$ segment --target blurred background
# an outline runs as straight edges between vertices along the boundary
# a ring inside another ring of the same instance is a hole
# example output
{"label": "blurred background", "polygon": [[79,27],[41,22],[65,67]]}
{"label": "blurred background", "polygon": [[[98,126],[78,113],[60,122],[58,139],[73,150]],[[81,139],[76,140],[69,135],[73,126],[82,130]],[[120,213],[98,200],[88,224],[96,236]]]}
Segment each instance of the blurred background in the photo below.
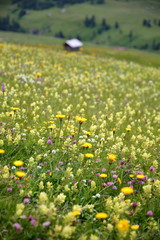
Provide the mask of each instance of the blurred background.
{"label": "blurred background", "polygon": [[[36,37],[40,37],[42,43],[46,44],[56,40],[59,43],[64,42],[68,39],[76,38],[85,43],[85,42],[96,45],[111,46],[118,48],[132,48],[153,51],[160,51],[160,0],[0,0],[0,41],[7,40],[16,38],[23,42],[25,40],[36,42]],[[13,33],[20,33],[17,35]]]}

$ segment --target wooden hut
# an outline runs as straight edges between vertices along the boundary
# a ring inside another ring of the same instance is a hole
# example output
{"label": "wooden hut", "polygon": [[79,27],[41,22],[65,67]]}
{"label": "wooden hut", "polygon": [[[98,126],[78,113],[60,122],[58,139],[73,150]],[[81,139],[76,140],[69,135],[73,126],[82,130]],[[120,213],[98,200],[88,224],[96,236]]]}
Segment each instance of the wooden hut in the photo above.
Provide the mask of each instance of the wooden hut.
{"label": "wooden hut", "polygon": [[64,44],[64,48],[65,50],[74,51],[78,51],[83,45],[83,44],[80,40],[76,39],[69,39],[71,40],[67,40]]}

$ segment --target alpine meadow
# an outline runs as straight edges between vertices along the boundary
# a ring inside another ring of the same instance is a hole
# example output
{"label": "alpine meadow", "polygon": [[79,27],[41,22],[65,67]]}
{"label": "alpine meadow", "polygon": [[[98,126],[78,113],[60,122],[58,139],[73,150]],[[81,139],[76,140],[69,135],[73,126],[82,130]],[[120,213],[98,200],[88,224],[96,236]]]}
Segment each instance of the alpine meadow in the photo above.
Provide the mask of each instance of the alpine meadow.
{"label": "alpine meadow", "polygon": [[117,60],[111,57],[99,56],[94,53],[88,55],[82,50],[78,52],[67,52],[62,50],[23,45],[4,42],[0,44],[0,80],[1,84],[0,97],[1,106],[0,115],[0,204],[0,240],[63,240],[67,239],[76,240],[160,240],[160,234],[160,157],[160,108],[159,104],[160,82],[160,68],[145,66],[128,61]]}

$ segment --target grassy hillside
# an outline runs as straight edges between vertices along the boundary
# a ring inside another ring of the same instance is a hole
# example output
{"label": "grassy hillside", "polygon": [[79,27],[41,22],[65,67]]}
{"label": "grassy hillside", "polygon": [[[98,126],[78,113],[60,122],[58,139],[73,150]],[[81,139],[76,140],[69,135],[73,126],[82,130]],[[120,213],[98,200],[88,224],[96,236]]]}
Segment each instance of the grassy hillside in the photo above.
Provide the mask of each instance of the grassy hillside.
{"label": "grassy hillside", "polygon": [[[117,59],[124,60],[128,62],[133,62],[138,63],[144,66],[150,66],[158,68],[160,68],[160,57],[158,53],[154,53],[140,50],[128,49],[109,47],[104,46],[106,45],[99,46],[86,42],[84,44],[83,50],[80,52],[89,55],[93,55],[99,57],[112,57],[113,59]],[[56,49],[63,51],[63,45],[64,41],[63,39],[55,38],[48,36],[40,36],[29,34],[0,31],[0,41],[2,42],[6,42],[19,43],[23,45],[33,45],[37,47],[46,48],[53,50]]]}
{"label": "grassy hillside", "polygon": [[[127,1],[106,0],[105,4],[101,5],[92,5],[88,3],[71,5],[66,5],[64,10],[56,7],[39,11],[27,10],[27,14],[19,19],[18,17],[19,11],[16,6],[17,5],[8,6],[7,1],[2,5],[0,11],[3,16],[7,14],[18,21],[23,29],[28,32],[32,30],[35,30],[43,35],[54,36],[60,32],[61,30],[66,39],[67,38],[75,37],[79,35],[83,41],[90,41],[99,44],[110,46],[124,46],[142,48],[147,48],[151,49],[154,43],[156,44],[160,43],[160,26],[157,25],[160,18],[159,14],[160,8],[160,2],[155,0],[139,1],[140,0]],[[87,15],[89,18],[93,15],[95,16],[96,26],[92,28],[84,26],[84,21]],[[108,25],[110,25],[111,29],[107,31],[103,31],[100,35],[98,32],[101,27],[102,19],[105,18]],[[144,27],[142,23],[144,19],[152,21],[151,22],[152,27]],[[115,22],[119,22],[119,28],[115,29]]]}
{"label": "grassy hillside", "polygon": [[159,109],[160,70],[110,58],[85,55],[80,53],[69,53],[58,50],[53,50],[15,44],[3,43],[0,47],[0,81],[1,85],[0,96],[1,107],[0,114],[0,240],[9,240],[95,240],[160,240],[160,211],[159,204],[160,188],[159,135],[160,131],[159,126],[160,122]]}

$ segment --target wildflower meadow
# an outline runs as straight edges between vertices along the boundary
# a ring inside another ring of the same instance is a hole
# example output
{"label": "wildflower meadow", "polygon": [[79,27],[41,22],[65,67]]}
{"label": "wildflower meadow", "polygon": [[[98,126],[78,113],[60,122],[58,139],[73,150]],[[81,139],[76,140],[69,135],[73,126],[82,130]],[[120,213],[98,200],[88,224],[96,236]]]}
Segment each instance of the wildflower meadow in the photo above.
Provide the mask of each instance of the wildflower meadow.
{"label": "wildflower meadow", "polygon": [[0,215],[0,240],[63,240],[67,239],[76,240],[160,240],[160,235],[160,130],[160,69],[97,56],[93,53],[92,55],[86,55],[81,52],[73,53],[31,46],[23,46],[4,43],[0,45],[0,80],[1,84],[0,95]]}

